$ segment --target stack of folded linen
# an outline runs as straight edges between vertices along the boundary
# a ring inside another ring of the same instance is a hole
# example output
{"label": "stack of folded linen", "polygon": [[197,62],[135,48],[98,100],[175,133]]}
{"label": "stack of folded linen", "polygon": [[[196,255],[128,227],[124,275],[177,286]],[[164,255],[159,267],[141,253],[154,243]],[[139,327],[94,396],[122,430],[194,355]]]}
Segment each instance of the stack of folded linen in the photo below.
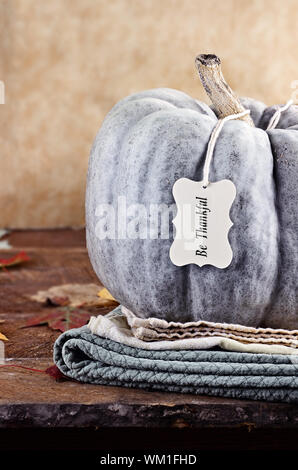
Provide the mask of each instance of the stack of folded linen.
{"label": "stack of folded linen", "polygon": [[298,402],[298,331],[277,330],[207,322],[175,323],[154,318],[140,319],[124,307],[120,306],[105,316],[91,317],[88,325],[65,332],[57,340],[54,347],[54,361],[63,374],[79,381],[96,384],[132,387],[153,390],[270,401]]}

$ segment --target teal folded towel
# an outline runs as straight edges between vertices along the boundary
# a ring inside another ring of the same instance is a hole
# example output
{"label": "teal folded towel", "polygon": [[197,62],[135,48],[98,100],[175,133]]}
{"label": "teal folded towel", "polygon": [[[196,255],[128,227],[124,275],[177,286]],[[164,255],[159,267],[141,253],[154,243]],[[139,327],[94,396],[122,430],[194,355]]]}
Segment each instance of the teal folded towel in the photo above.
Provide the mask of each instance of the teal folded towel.
{"label": "teal folded towel", "polygon": [[63,374],[71,378],[85,383],[126,387],[169,392],[175,392],[246,399],[298,403],[298,365],[297,356],[243,353],[220,350],[146,350],[128,346],[121,343],[92,334],[86,325],[80,328],[67,331],[56,340],[54,347],[54,361]]}

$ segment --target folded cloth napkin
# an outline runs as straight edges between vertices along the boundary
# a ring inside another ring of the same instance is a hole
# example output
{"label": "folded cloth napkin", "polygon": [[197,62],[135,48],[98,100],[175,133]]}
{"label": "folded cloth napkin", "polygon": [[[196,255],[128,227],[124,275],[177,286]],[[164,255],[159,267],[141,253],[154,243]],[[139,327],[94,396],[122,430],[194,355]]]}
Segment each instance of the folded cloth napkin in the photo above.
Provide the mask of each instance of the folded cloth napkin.
{"label": "folded cloth napkin", "polygon": [[169,322],[165,320],[157,318],[149,318],[145,319],[137,317],[135,314],[123,306],[121,306],[122,313],[127,317],[127,320],[135,336],[145,341],[172,340],[187,338],[214,336],[218,336],[230,338],[245,343],[253,343],[282,345],[297,348],[298,354],[298,330],[292,330],[265,328],[260,328],[249,327],[237,324],[221,323],[202,321],[181,323],[177,322]]}
{"label": "folded cloth napkin", "polygon": [[290,355],[278,355],[242,353],[219,350],[148,350],[129,346],[91,333],[88,326],[66,331],[56,341],[54,347],[54,361],[64,375],[85,383],[128,387],[171,392],[192,393],[196,394],[247,399],[298,403],[298,360],[298,356]]}
{"label": "folded cloth napkin", "polygon": [[[144,319],[136,317],[133,313],[123,307],[119,306],[105,316],[91,317],[88,325],[92,333],[138,348],[154,350],[177,349],[208,349],[216,346],[232,351],[272,354],[298,354],[298,332],[292,332],[285,330],[277,330],[258,328],[244,327],[240,325],[222,324],[208,322],[180,323],[168,322],[155,318]],[[179,335],[171,334],[173,324],[183,332]]]}

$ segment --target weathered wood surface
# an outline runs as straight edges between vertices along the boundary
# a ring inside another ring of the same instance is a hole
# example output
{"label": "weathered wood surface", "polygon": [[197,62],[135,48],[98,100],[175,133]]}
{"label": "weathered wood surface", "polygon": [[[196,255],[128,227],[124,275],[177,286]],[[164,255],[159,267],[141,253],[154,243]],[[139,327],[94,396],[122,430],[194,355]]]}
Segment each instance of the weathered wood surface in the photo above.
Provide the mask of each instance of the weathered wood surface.
{"label": "weathered wood surface", "polygon": [[[20,428],[24,427],[51,428],[125,427],[134,428],[173,428],[177,429],[198,428],[226,428],[235,429],[236,434],[239,427],[247,429],[298,429],[298,407],[294,405],[235,400],[168,393],[148,392],[138,390],[82,384],[69,381],[58,382],[44,373],[13,367],[0,367],[0,428]],[[52,355],[53,343],[59,334],[44,326],[21,328],[31,314],[43,309],[39,304],[28,299],[27,295],[59,284],[73,282],[83,283],[98,282],[89,262],[85,246],[85,238],[83,230],[57,230],[55,231],[15,231],[8,236],[13,249],[0,252],[0,257],[9,256],[24,248],[32,259],[27,264],[5,271],[0,271],[0,320],[6,320],[1,325],[1,330],[10,339],[5,344],[6,358],[10,359],[5,365],[12,364],[43,370],[52,364]],[[106,313],[108,309],[92,308],[92,314]]]}
{"label": "weathered wood surface", "polygon": [[[237,427],[242,426],[250,430],[256,428],[292,428],[298,426],[298,411],[297,407],[289,405],[235,400],[168,393],[149,392],[137,390],[74,383],[70,381],[64,382],[56,382],[45,374],[16,368],[8,368],[0,373],[0,389],[2,390],[0,402],[0,427],[30,426],[43,427],[88,427],[92,426],[111,427],[157,427],[168,428]],[[14,359],[12,363],[43,370],[51,364],[51,360],[43,359],[26,359],[18,360]]]}

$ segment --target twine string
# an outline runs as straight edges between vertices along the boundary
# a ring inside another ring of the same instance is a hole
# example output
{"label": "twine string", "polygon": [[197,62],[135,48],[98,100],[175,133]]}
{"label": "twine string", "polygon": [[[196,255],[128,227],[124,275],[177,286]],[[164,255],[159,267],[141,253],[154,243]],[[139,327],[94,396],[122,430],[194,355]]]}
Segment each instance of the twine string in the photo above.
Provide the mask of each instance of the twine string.
{"label": "twine string", "polygon": [[248,114],[250,114],[250,110],[246,110],[240,113],[229,115],[221,119],[219,119],[215,127],[212,132],[208,145],[206,157],[203,172],[203,188],[207,188],[209,181],[209,175],[210,167],[214,152],[215,145],[217,141],[219,135],[224,125],[227,121],[240,118]]}
{"label": "twine string", "polygon": [[273,115],[270,120],[268,126],[266,130],[270,130],[275,129],[280,119],[282,113],[288,109],[294,102],[291,98],[284,106],[280,106],[277,110]]}

